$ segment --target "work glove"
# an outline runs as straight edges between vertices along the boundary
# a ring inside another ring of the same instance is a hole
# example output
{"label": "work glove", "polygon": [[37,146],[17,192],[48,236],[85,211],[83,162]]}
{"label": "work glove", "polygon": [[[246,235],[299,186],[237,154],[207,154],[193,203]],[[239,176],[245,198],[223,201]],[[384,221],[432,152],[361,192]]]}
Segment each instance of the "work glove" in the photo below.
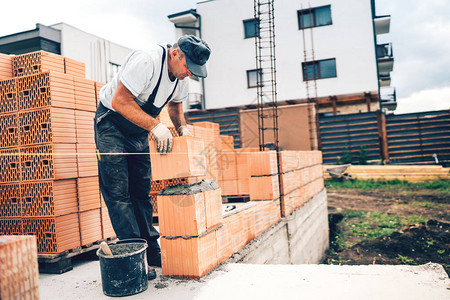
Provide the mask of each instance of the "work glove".
{"label": "work glove", "polygon": [[172,133],[170,131],[166,126],[161,123],[158,123],[151,131],[151,132],[157,144],[157,151],[161,154],[165,154],[172,151],[173,141]]}
{"label": "work glove", "polygon": [[193,136],[191,132],[189,131],[188,127],[183,125],[184,126],[180,126],[177,130],[179,134],[179,136]]}

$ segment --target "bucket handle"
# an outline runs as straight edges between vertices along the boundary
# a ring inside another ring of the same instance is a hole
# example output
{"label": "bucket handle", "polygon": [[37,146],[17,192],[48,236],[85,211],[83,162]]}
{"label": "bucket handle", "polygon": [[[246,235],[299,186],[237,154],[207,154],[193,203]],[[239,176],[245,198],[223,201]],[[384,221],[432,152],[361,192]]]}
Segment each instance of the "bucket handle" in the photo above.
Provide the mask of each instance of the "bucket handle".
{"label": "bucket handle", "polygon": [[121,244],[128,243],[132,242],[143,243],[147,244],[147,241],[145,239],[137,238],[132,238],[128,239],[125,239],[117,241],[113,243],[110,244]]}

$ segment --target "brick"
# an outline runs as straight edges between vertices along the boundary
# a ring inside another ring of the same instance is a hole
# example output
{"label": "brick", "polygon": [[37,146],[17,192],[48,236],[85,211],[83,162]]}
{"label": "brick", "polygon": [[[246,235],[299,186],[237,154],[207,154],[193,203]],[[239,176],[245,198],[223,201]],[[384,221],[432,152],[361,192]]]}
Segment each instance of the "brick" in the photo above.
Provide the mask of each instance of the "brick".
{"label": "brick", "polygon": [[36,235],[37,239],[37,245],[38,253],[59,253],[80,247],[80,232],[78,214],[76,213],[57,217],[39,218],[22,218],[23,230],[23,234],[30,235]]}
{"label": "brick", "polygon": [[97,104],[96,101],[96,94],[95,81],[93,81],[86,79],[74,77],[74,87],[75,105],[75,109],[80,110],[94,112],[96,111]]}
{"label": "brick", "polygon": [[220,124],[212,122],[204,121],[202,122],[197,122],[193,124],[195,128],[196,126],[210,129],[214,130],[213,131],[213,135],[215,136],[219,136],[220,134]]}
{"label": "brick", "polygon": [[249,242],[255,238],[255,205],[244,204],[241,206],[247,206],[240,211],[231,215],[224,217],[224,224],[228,229],[229,238],[231,241],[231,248],[233,253],[234,253],[240,250]]}
{"label": "brick", "polygon": [[14,77],[18,77],[41,73],[47,71],[54,71],[62,73],[65,71],[64,64],[64,57],[56,54],[43,51],[37,51],[19,55],[17,55],[12,58],[12,69]]}
{"label": "brick", "polygon": [[0,80],[0,114],[9,113],[18,111],[17,85],[17,79],[13,78],[13,79],[4,80]]}
{"label": "brick", "polygon": [[69,179],[65,180],[30,182],[25,182],[21,184],[21,215],[25,217],[36,217],[59,216],[77,212],[78,208],[76,181],[75,179]]}
{"label": "brick", "polygon": [[233,180],[221,180],[217,181],[222,191],[222,195],[226,196],[239,195],[238,182],[236,179],[231,179]]}
{"label": "brick", "polygon": [[19,118],[17,113],[6,114],[0,115],[0,129],[1,133],[0,138],[0,149],[18,147],[19,145]]}
{"label": "brick", "polygon": [[51,143],[76,143],[75,117],[74,110],[70,109],[59,108],[51,107],[52,108],[37,109],[35,110],[19,112],[19,123],[20,145],[21,147]]}
{"label": "brick", "polygon": [[73,76],[68,75],[56,72],[45,72],[39,74],[22,77],[17,79],[17,95],[19,110],[26,110],[39,108],[54,107],[67,108],[72,109],[75,107],[74,86]]}
{"label": "brick", "polygon": [[0,184],[0,218],[9,217],[21,217],[21,201],[20,203],[21,196],[20,183],[15,183],[11,184]]}
{"label": "brick", "polygon": [[234,148],[234,143],[233,136],[220,135],[215,137],[215,141],[216,151],[224,151],[233,150]]}
{"label": "brick", "polygon": [[6,183],[19,182],[21,179],[21,170],[20,166],[21,162],[21,154],[18,148],[11,148],[9,149],[0,149],[0,183]]}
{"label": "brick", "polygon": [[0,246],[0,259],[2,267],[0,269],[0,294],[3,299],[39,299],[39,274],[37,258],[36,238],[33,236],[2,236]]}
{"label": "brick", "polygon": [[234,151],[219,151],[221,152],[217,152],[217,163],[219,170],[220,178],[223,180],[236,180],[238,177],[237,163],[237,159],[236,152]]}
{"label": "brick", "polygon": [[12,78],[13,74],[12,69],[12,56],[0,53],[0,80],[8,79]]}
{"label": "brick", "polygon": [[171,238],[161,237],[161,249],[162,271],[162,276],[169,276],[181,278],[199,278],[210,272],[218,263],[216,230],[213,230],[202,236],[184,239],[185,238]]}
{"label": "brick", "polygon": [[197,236],[205,232],[206,232],[206,213],[204,193],[196,193],[198,194],[184,195],[175,195],[165,196],[157,195],[158,207],[159,226],[161,236]]}
{"label": "brick", "polygon": [[206,191],[204,193],[204,198],[206,217],[206,229],[208,230],[213,228],[222,223],[223,220],[222,215],[222,194],[220,189],[216,189],[218,190]]}
{"label": "brick", "polygon": [[21,152],[20,169],[21,179],[25,181],[50,180],[54,180],[74,178],[78,177],[76,153],[76,144],[49,144],[42,146],[34,146],[21,148]]}
{"label": "brick", "polygon": [[23,234],[23,223],[21,218],[19,217],[11,217],[7,218],[0,218],[0,235],[19,235]]}
{"label": "brick", "polygon": [[102,240],[102,225],[101,212],[99,208],[91,210],[82,212],[79,213],[80,227],[81,246],[89,245],[90,244]]}
{"label": "brick", "polygon": [[227,224],[223,224],[216,232],[217,246],[217,252],[218,264],[219,264],[227,260],[234,253],[232,249],[231,240],[229,235],[228,228]]}
{"label": "brick", "polygon": [[101,207],[100,195],[99,180],[98,176],[92,176],[88,177],[80,177],[76,179],[77,184],[76,189],[77,187],[78,201],[78,212],[81,212],[94,209]]}
{"label": "brick", "polygon": [[260,152],[248,152],[248,158],[249,169],[250,175],[270,175],[278,173],[277,160],[277,155],[275,151],[264,151]]}
{"label": "brick", "polygon": [[270,176],[251,177],[249,182],[250,188],[249,187],[250,193],[250,200],[270,200],[278,198],[280,196],[279,192],[278,175],[274,175]]}
{"label": "brick", "polygon": [[174,127],[174,126],[171,120],[169,115],[167,106],[163,108],[157,118],[161,123],[167,127]]}
{"label": "brick", "polygon": [[76,144],[77,165],[78,175],[79,177],[83,177],[98,176],[98,164],[97,159],[96,148],[95,144]]}
{"label": "brick", "polygon": [[77,78],[81,78],[81,79],[85,78],[85,64],[82,62],[66,57],[64,59],[65,74],[72,75]]}
{"label": "brick", "polygon": [[202,176],[206,174],[206,165],[205,156],[203,150],[204,145],[202,141],[194,137],[186,136],[174,138],[172,152],[162,155],[156,151],[156,142],[150,142],[150,154],[152,165],[152,180],[157,180],[188,177],[198,176]]}
{"label": "brick", "polygon": [[95,90],[96,102],[96,106],[98,106],[100,102],[100,98],[99,94],[100,90],[105,84],[105,83],[95,81]]}
{"label": "brick", "polygon": [[94,122],[95,112],[81,111],[75,110],[75,119],[76,139],[76,143],[83,144],[95,144]]}
{"label": "brick", "polygon": [[102,206],[101,209],[102,230],[102,239],[114,238],[116,235],[111,223],[107,208]]}

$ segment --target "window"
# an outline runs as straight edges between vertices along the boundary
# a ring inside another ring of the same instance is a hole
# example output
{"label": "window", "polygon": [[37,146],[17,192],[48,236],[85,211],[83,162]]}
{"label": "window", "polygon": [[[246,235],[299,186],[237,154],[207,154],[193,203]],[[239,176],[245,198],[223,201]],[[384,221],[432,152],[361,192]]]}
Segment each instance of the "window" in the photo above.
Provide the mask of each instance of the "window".
{"label": "window", "polygon": [[259,22],[255,19],[250,19],[248,20],[244,20],[243,22],[244,24],[245,38],[250,38],[254,37],[259,36]]}
{"label": "window", "polygon": [[336,61],[333,57],[333,59],[329,59],[317,61],[306,62],[302,63],[303,73],[303,79],[304,81],[308,80],[330,78],[337,77],[336,68]]}
{"label": "window", "polygon": [[262,70],[260,69],[256,70],[248,70],[247,72],[247,76],[248,88],[252,88],[260,86],[263,86],[262,81],[263,81],[262,76]]}
{"label": "window", "polygon": [[329,6],[324,6],[315,8],[300,10],[297,12],[298,14],[299,29],[321,26],[330,25],[332,24],[330,4]]}

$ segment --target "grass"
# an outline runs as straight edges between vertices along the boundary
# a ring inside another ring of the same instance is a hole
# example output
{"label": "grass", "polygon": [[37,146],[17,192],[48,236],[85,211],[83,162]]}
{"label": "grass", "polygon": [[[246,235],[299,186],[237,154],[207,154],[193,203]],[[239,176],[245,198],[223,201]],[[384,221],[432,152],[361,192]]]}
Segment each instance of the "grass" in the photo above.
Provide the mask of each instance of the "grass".
{"label": "grass", "polygon": [[413,216],[405,216],[395,215],[377,212],[370,212],[347,210],[343,220],[339,223],[340,230],[332,244],[333,249],[346,249],[365,240],[372,240],[380,237],[389,235],[396,231],[399,231],[403,226],[413,224],[423,224],[427,222],[427,219],[423,217]]}
{"label": "grass", "polygon": [[347,189],[370,190],[376,189],[383,190],[393,189],[400,190],[423,189],[432,191],[438,193],[446,194],[450,194],[450,180],[439,180],[430,182],[412,183],[407,181],[397,180],[373,181],[375,180],[358,180],[356,179],[353,181],[325,180],[325,187],[333,189]]}

